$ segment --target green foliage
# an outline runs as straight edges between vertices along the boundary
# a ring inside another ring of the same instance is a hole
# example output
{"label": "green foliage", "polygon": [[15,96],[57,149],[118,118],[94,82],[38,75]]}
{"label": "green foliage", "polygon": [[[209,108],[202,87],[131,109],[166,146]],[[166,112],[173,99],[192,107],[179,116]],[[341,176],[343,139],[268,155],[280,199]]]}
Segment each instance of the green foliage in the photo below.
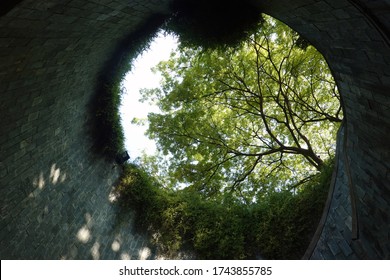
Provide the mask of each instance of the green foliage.
{"label": "green foliage", "polygon": [[[206,50],[183,47],[168,60],[159,64],[156,69],[164,76],[161,88],[142,91],[144,98],[156,102],[163,112],[149,114],[148,119],[150,123],[148,130],[149,137],[156,140],[161,153],[151,158],[145,157],[143,161],[152,173],[161,177],[165,185],[173,188],[185,184],[203,194],[205,198],[219,196],[221,192],[229,192],[249,203],[255,198],[260,198],[276,188],[289,188],[300,185],[320,170],[324,160],[334,153],[334,145],[337,129],[342,117],[338,91],[324,58],[310,45],[305,50],[297,47],[299,35],[281,22],[266,17],[262,28],[241,44],[239,48],[227,48],[223,50]],[[170,160],[163,160],[168,155]]]}
{"label": "green foliage", "polygon": [[[224,172],[214,174],[215,181],[207,181],[207,192],[194,183],[179,191],[172,188],[173,184],[161,184],[162,179],[150,175],[147,171],[133,164],[125,165],[123,175],[117,189],[122,207],[136,210],[138,215],[136,223],[150,231],[152,239],[163,255],[174,258],[182,251],[194,252],[199,259],[253,259],[261,256],[268,259],[297,259],[302,256],[318,223],[329,184],[331,167],[326,163],[318,167],[323,172],[308,177],[296,189],[290,184],[291,189],[276,190],[278,185],[266,176],[259,178],[254,177],[246,181],[246,194],[237,196],[233,191],[227,191],[226,179],[240,180],[240,168],[252,169],[253,162],[238,159],[229,163],[224,161],[219,165]],[[199,100],[209,89],[229,93],[223,88],[218,88],[218,82],[222,79],[216,73],[226,74],[223,69],[233,70],[233,75],[241,67],[241,74],[249,73],[250,63],[242,59],[243,52],[236,52],[237,48],[229,49],[226,45],[236,44],[249,34],[249,30],[258,25],[261,20],[257,9],[239,13],[235,9],[242,1],[191,1],[175,1],[176,14],[167,25],[168,31],[179,34],[184,45],[201,45],[205,49],[184,49],[187,56],[179,56],[159,67],[165,71],[163,90],[145,91],[146,97],[161,99],[160,106],[169,113],[163,118],[154,114],[155,127],[150,131],[151,135],[160,133],[165,143],[160,147],[164,154],[172,153],[174,165],[185,159],[185,169],[172,169],[168,159],[165,164],[168,176],[180,182],[183,174],[189,182],[202,182],[202,174],[195,171],[198,166],[202,170],[209,170],[223,152],[224,144],[219,143],[219,148],[198,145],[199,139],[194,136],[190,146],[183,136],[166,133],[166,124],[183,129],[190,129],[212,142],[222,138],[231,151],[236,151],[240,147],[249,147],[244,129],[238,129],[239,133],[234,135],[237,126],[230,125],[242,112],[234,117],[228,111],[244,100],[226,99],[215,108],[206,101]],[[126,38],[116,51],[117,55],[105,66],[105,73],[100,79],[94,109],[97,131],[96,138],[99,143],[99,150],[112,158],[123,146],[123,133],[120,126],[119,108],[121,92],[120,83],[124,75],[131,67],[131,60],[144,50],[165,18],[157,16],[154,20]],[[324,69],[321,63],[312,65],[303,63],[301,59],[304,55],[290,48],[296,63],[289,64],[285,71],[293,76],[289,81],[297,81],[302,70],[307,70],[311,76],[316,77],[316,68]],[[241,125],[259,133],[256,127],[241,118]],[[224,53],[219,48],[213,52],[203,51],[217,45],[224,45]],[[249,87],[259,87],[258,73],[247,75],[258,83]],[[180,112],[182,108],[192,103],[203,105]],[[148,170],[158,173],[159,169],[156,165],[148,164]],[[280,180],[288,181],[291,176],[279,173]],[[319,87],[319,81],[311,80],[311,87]],[[311,99],[307,91],[303,91],[304,101]],[[220,15],[226,12],[227,17],[223,18],[209,16],[216,14]],[[206,131],[197,130],[200,124],[206,124]],[[284,45],[282,35],[275,47]],[[270,75],[269,68],[265,65],[262,69]],[[163,93],[173,93],[163,100]],[[280,54],[274,59],[286,60]],[[223,109],[220,105],[227,105],[232,108]],[[177,147],[191,147],[186,151]],[[284,31],[284,35],[293,34],[289,31]],[[299,166],[301,159],[293,162]],[[309,46],[305,54],[312,52]],[[218,133],[215,127],[223,128]],[[219,59],[223,64],[215,64]],[[267,170],[257,174],[267,174]],[[278,75],[285,73],[279,70]],[[150,164],[155,159],[149,159]]]}
{"label": "green foliage", "polygon": [[261,208],[255,207],[253,214],[253,219],[266,219],[264,224],[259,223],[253,227],[253,231],[256,241],[261,247],[261,252],[264,257],[274,259],[298,259],[302,257],[314,233],[320,219],[328,192],[332,174],[333,166],[333,161],[329,160],[323,167],[323,171],[312,178],[309,182],[305,183],[303,188],[295,195],[287,191],[275,192],[266,197]]}
{"label": "green foliage", "polygon": [[120,43],[114,51],[114,54],[104,67],[104,71],[97,80],[97,92],[95,97],[91,106],[93,115],[95,116],[93,134],[96,144],[96,150],[100,153],[104,154],[107,158],[112,159],[120,152],[124,149],[124,135],[120,120],[119,108],[121,103],[122,88],[121,83],[127,72],[131,70],[133,60],[140,54],[147,49],[160,27],[166,19],[162,16],[156,15],[148,20],[146,24],[140,27],[137,31],[132,33]]}
{"label": "green foliage", "polygon": [[121,91],[120,84],[107,84],[99,96],[95,101],[96,106],[95,117],[96,123],[98,123],[98,135],[96,139],[99,151],[101,152],[109,158],[114,158],[119,151],[123,150],[124,136],[120,120],[119,108],[121,101]]}
{"label": "green foliage", "polygon": [[238,44],[248,36],[258,29],[262,21],[261,11],[258,7],[253,5],[253,1],[247,0],[176,0],[172,2],[171,7],[173,14],[166,24],[164,29],[177,35],[182,43],[188,46],[196,47],[213,48],[227,46],[234,46]]}
{"label": "green foliage", "polygon": [[166,258],[175,258],[180,252],[188,250],[195,253],[195,257],[199,259],[254,259],[260,256],[267,259],[298,259],[302,257],[311,239],[320,218],[329,186],[333,165],[331,161],[323,166],[324,171],[305,184],[301,191],[296,194],[288,191],[273,192],[261,200],[248,206],[228,194],[212,200],[205,200],[197,193],[188,188],[174,192],[159,185],[154,179],[138,166],[132,164],[126,165],[122,179],[117,189],[121,205],[136,210],[138,215],[136,223],[149,230],[155,244]]}

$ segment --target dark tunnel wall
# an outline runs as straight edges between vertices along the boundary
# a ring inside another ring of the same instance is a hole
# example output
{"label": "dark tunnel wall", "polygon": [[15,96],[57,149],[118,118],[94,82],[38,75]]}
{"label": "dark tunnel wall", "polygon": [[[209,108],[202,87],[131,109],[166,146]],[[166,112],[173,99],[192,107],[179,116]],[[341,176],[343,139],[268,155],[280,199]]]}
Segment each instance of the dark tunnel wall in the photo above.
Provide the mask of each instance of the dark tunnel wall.
{"label": "dark tunnel wall", "polygon": [[[49,1],[36,1],[24,0],[0,17],[0,197],[1,204],[0,239],[0,258],[5,259],[97,259],[158,258],[144,235],[134,231],[132,223],[124,223],[118,218],[116,206],[112,202],[110,191],[119,174],[119,170],[93,152],[93,141],[88,131],[93,118],[88,111],[99,75],[121,40],[137,29],[155,12],[169,13],[166,1],[151,0]],[[338,139],[338,163],[332,188],[332,198],[323,221],[304,258],[316,259],[344,258],[373,259],[390,258],[389,226],[390,200],[389,171],[390,129],[390,39],[390,1],[306,0],[279,0],[267,1],[255,0],[265,12],[283,21],[300,33],[321,51],[329,63],[338,84],[345,110],[345,121]]]}

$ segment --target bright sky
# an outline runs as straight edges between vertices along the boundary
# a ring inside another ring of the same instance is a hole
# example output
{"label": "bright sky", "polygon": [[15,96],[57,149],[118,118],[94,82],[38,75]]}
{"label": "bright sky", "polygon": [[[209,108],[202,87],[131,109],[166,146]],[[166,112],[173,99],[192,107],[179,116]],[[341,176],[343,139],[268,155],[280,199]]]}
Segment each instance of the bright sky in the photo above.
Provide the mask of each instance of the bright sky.
{"label": "bright sky", "polygon": [[120,111],[125,137],[125,147],[130,156],[130,161],[139,157],[144,149],[147,154],[153,154],[156,150],[156,146],[154,142],[144,135],[148,126],[139,126],[131,123],[133,118],[146,119],[149,112],[158,112],[158,107],[149,105],[147,102],[143,103],[139,102],[140,96],[138,91],[142,88],[154,88],[158,87],[161,79],[160,75],[152,73],[151,68],[157,65],[160,61],[168,59],[170,54],[177,46],[177,39],[171,35],[164,36],[162,31],[152,43],[149,49],[137,58],[133,64],[132,71],[128,73],[123,81],[123,87],[127,90],[122,99],[122,104]]}

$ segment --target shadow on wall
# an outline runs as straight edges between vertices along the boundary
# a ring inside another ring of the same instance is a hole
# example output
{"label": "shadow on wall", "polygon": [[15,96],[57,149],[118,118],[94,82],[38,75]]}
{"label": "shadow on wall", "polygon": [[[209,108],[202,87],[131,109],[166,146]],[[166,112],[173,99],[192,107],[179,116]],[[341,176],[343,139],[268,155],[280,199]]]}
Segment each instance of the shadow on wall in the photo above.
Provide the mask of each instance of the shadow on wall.
{"label": "shadow on wall", "polygon": [[2,16],[6,14],[14,7],[23,0],[2,0],[0,3],[0,16]]}

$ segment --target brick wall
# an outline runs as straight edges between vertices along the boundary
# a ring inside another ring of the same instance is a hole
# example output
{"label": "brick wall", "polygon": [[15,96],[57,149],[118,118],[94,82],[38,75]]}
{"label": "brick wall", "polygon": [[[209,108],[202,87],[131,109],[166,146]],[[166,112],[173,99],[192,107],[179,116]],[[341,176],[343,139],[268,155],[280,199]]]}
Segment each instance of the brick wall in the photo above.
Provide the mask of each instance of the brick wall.
{"label": "brick wall", "polygon": [[89,106],[94,95],[99,74],[108,60],[112,57],[117,44],[141,25],[152,13],[166,9],[161,1],[65,1],[32,1],[24,0],[0,19],[0,195],[1,205],[0,240],[0,258],[46,259],[77,258],[149,258],[147,241],[143,235],[134,231],[131,217],[121,217],[131,223],[122,223],[117,214],[118,209],[110,200],[110,191],[119,173],[111,164],[92,152],[94,142],[89,132],[89,125],[92,121]]}
{"label": "brick wall", "polygon": [[[153,251],[142,233],[135,232],[131,223],[122,223],[133,218],[118,216],[115,204],[110,202],[110,191],[119,173],[112,165],[92,152],[93,140],[88,132],[91,117],[88,108],[95,91],[96,80],[107,62],[113,55],[118,43],[144,23],[155,12],[167,12],[166,0],[102,0],[96,1],[24,0],[0,18],[0,204],[0,258],[50,259],[69,258],[75,259],[98,258],[154,258]],[[390,250],[389,234],[390,192],[389,180],[390,112],[389,92],[390,86],[389,1],[347,0],[255,0],[269,14],[283,21],[299,32],[322,52],[330,65],[342,95],[346,119],[342,135],[338,140],[339,161],[332,201],[318,239],[308,257],[313,258],[389,258]]]}
{"label": "brick wall", "polygon": [[305,37],[322,52],[328,62],[336,80],[342,97],[346,122],[342,140],[338,138],[338,148],[343,155],[339,157],[339,170],[332,202],[329,213],[316,248],[312,252],[311,258],[337,258],[386,259],[390,258],[389,225],[390,195],[390,99],[389,95],[390,83],[390,56],[389,31],[390,5],[389,1],[352,1],[342,0],[312,1],[308,0],[294,1],[264,1],[263,5],[268,13],[282,20]]}

